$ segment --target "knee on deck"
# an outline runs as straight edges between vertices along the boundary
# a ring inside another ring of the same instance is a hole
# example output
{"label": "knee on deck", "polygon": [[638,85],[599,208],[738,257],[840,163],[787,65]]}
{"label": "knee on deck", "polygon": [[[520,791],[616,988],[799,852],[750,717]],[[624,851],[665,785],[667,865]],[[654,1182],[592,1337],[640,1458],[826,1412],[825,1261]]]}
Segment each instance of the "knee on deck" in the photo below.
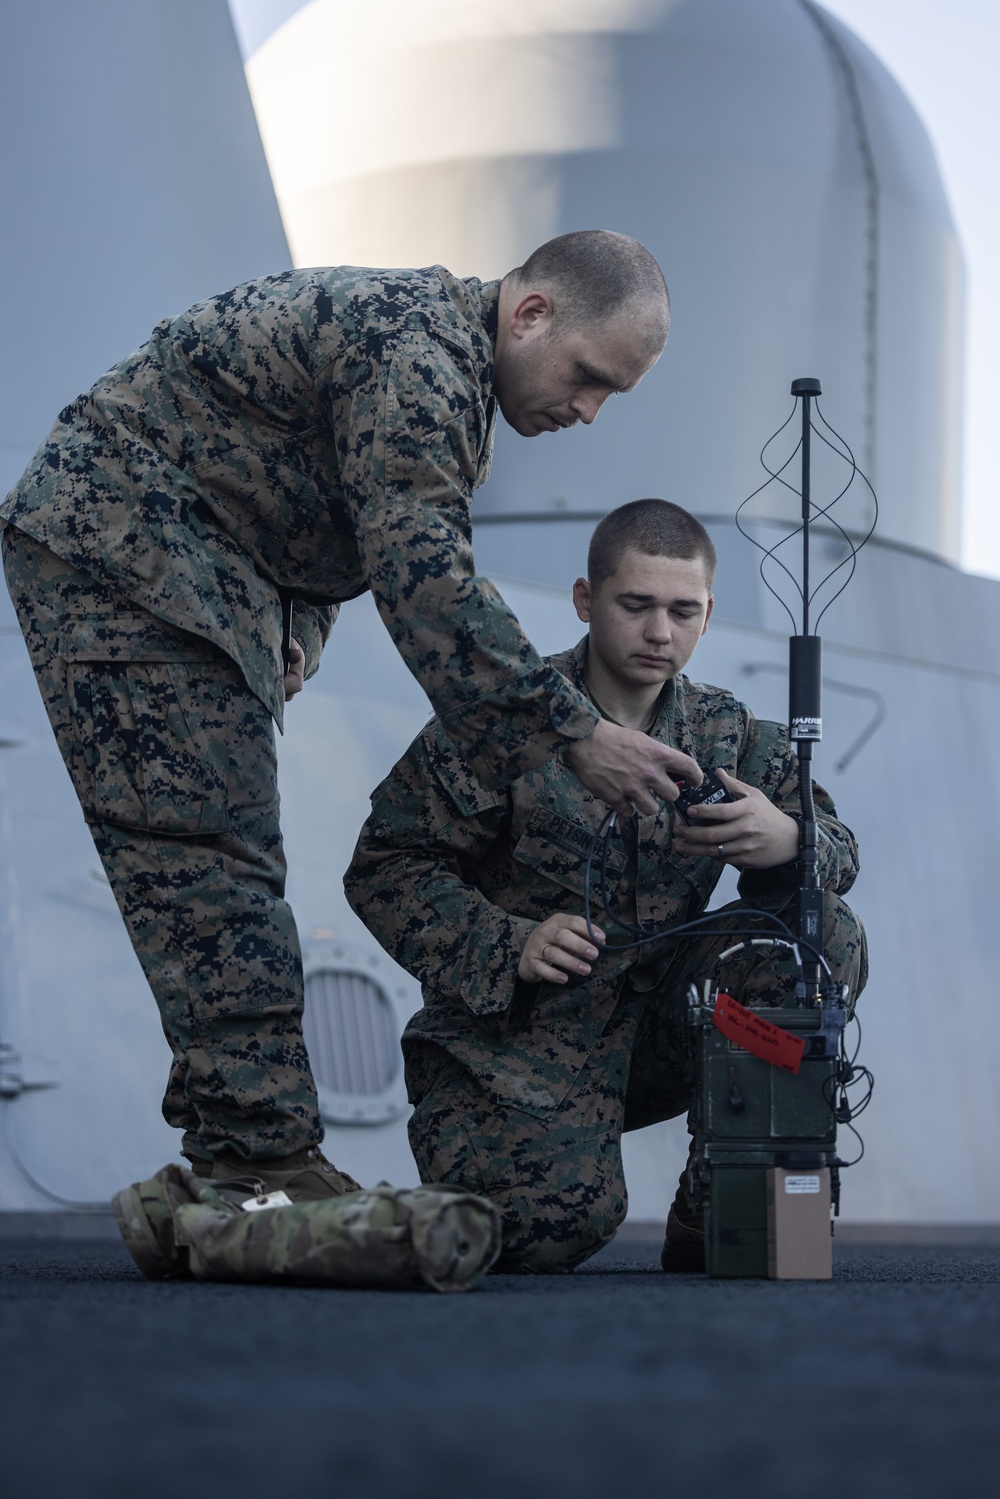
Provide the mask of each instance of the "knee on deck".
{"label": "knee on deck", "polygon": [[626,1202],[622,1191],[609,1184],[609,1188],[595,1196],[593,1189],[571,1193],[569,1200],[554,1193],[531,1194],[528,1200],[520,1194],[513,1194],[506,1202],[493,1198],[503,1217],[503,1250],[494,1270],[500,1273],[552,1274],[567,1273],[590,1258],[610,1242],[625,1216]]}

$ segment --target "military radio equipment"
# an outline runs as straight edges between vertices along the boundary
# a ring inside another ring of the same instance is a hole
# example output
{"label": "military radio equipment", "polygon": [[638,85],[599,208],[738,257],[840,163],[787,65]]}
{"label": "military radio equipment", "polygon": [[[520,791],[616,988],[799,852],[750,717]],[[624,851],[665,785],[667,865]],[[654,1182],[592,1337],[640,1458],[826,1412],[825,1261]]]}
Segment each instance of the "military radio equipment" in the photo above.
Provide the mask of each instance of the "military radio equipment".
{"label": "military radio equipment", "polygon": [[[863,1143],[855,1160],[844,1162],[837,1153],[837,1126],[847,1125],[868,1105],[874,1083],[870,1072],[846,1052],[845,1029],[853,1021],[846,989],[833,981],[824,950],[824,894],[818,876],[817,829],[811,774],[812,747],[822,736],[820,618],[852,577],[857,553],[874,531],[878,501],[849,448],[819,413],[820,381],[809,377],[792,382],[793,411],[760,453],[768,478],[736,511],[738,529],[762,552],[761,578],[791,619],[788,733],[797,755],[800,802],[796,930],[771,912],[744,908],[745,927],[725,926],[735,943],[716,958],[700,989],[692,984],[688,1012],[694,1062],[693,1147],[687,1175],[690,1197],[704,1209],[707,1273],[722,1277],[827,1278],[832,1274],[832,1218],[839,1211],[840,1171],[862,1158]],[[720,913],[711,911],[671,929],[651,931],[612,915],[608,882],[609,849],[618,814],[609,810],[592,836],[585,867],[585,911],[589,938],[603,951],[622,951],[718,931]],[[775,948],[789,958],[789,989],[779,1004],[743,1006],[725,988],[726,964],[749,947]],[[801,499],[801,511],[790,531],[771,547],[764,546],[744,525],[746,506],[774,482]],[[851,470],[847,481],[827,504],[815,505],[811,495],[811,437],[815,434]],[[868,532],[855,542],[831,513],[857,478],[867,487],[874,509]],[[815,586],[810,578],[810,526],[818,517],[838,535],[846,554]],[[674,808],[685,823],[691,806],[734,800],[711,769],[697,788],[684,783]],[[598,941],[589,915],[597,850],[599,891],[606,918],[631,934],[625,942]],[[801,400],[801,434],[793,453],[775,468],[767,458],[772,442],[791,424]],[[799,620],[768,578],[769,561],[795,590]],[[801,556],[798,575],[777,553],[800,536]],[[797,453],[801,458],[801,483],[797,489],[785,475]],[[814,621],[812,608],[825,589],[828,595]],[[846,567],[838,586],[827,588]]]}
{"label": "military radio equipment", "polygon": [[[847,544],[850,570],[833,597],[847,585],[858,549],[829,513],[859,473],[849,449],[816,412],[828,436],[813,425],[813,406],[821,392],[819,380],[794,380],[790,392],[801,405],[801,516],[798,528],[770,550],[739,526],[764,555],[760,573],[770,589],[765,567],[785,541],[802,536],[799,579],[780,558],[777,565],[795,585],[801,606],[801,627],[790,638],[789,687],[789,736],[797,751],[801,805],[797,942],[759,935],[751,944],[785,947],[791,963],[788,996],[778,1007],[741,1006],[725,991],[725,963],[745,948],[741,942],[718,957],[700,992],[692,985],[689,1012],[695,1062],[693,1197],[704,1206],[707,1274],[720,1277],[827,1278],[832,1274],[832,1218],[839,1210],[841,1166],[837,1150],[837,1124],[848,1124],[870,1098],[872,1076],[845,1055],[844,1032],[849,1017],[846,990],[830,981],[824,954],[823,895],[817,872],[817,832],[811,774],[812,746],[822,738],[821,643],[810,618],[812,603],[838,567],[814,588],[810,580],[810,525],[817,514],[831,523]],[[851,466],[849,481],[829,505],[816,507],[811,498],[811,439],[814,431]],[[770,478],[755,495],[786,472],[791,459],[774,470],[767,461],[768,443],[760,456]],[[853,1105],[846,1090],[859,1081],[867,1087],[864,1096]]]}
{"label": "military radio equipment", "polygon": [[777,1010],[740,1006],[720,988],[701,994],[692,986],[690,1012],[697,1083],[692,1119],[696,1151],[692,1185],[705,1210],[707,1274],[727,1277],[828,1278],[832,1271],[831,1210],[839,1201],[839,1172],[834,1105],[847,1012],[844,992],[829,988],[818,1004]]}
{"label": "military radio equipment", "polygon": [[676,780],[680,793],[673,805],[675,812],[685,824],[689,824],[688,811],[693,805],[711,805],[730,802],[736,800],[727,790],[715,772],[706,768],[703,772],[703,780],[699,786],[693,786],[683,780]]}

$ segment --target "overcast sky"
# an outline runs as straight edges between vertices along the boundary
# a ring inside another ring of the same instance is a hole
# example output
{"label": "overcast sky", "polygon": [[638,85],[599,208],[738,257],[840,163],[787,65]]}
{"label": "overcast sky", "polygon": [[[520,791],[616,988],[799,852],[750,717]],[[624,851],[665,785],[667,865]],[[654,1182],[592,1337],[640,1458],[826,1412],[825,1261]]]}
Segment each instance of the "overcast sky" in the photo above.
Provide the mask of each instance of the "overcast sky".
{"label": "overcast sky", "polygon": [[[1000,51],[1000,0],[824,0],[827,9],[847,23],[877,54],[899,81],[920,113],[934,142],[966,258],[967,298],[966,417],[963,562],[968,569],[1000,577],[1000,455],[994,437],[994,413],[1000,406],[1000,311],[1000,205],[998,151],[1000,140],[1000,92],[995,78]],[[246,56],[307,0],[229,0]]]}

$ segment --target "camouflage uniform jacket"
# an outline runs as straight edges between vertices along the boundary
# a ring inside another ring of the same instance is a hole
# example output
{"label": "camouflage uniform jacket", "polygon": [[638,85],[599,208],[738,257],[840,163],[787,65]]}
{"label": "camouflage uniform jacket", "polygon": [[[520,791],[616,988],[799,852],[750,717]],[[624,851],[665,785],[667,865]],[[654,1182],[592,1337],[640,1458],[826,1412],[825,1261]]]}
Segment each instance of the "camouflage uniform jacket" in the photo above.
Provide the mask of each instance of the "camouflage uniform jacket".
{"label": "camouflage uniform jacket", "polygon": [[388,272],[347,267],[293,272],[247,283],[159,324],[146,344],[65,409],[0,512],[83,572],[119,590],[151,613],[214,642],[232,658],[280,725],[283,708],[279,588],[296,599],[294,629],[313,672],[338,604],[370,588],[394,641],[451,735],[484,780],[500,786],[545,759],[560,743],[589,734],[598,717],[591,704],[540,659],[490,582],[475,575],[471,547],[470,497],[490,470],[496,407],[492,386],[499,284],[457,279],[441,267]]}
{"label": "camouflage uniform jacket", "polygon": [[[410,1022],[402,1040],[414,1064],[419,1066],[420,1040],[431,1040],[473,1071],[498,1101],[541,1114],[559,1106],[610,1017],[629,973],[634,991],[649,990],[666,973],[674,947],[668,944],[602,954],[588,979],[568,986],[523,984],[516,973],[523,945],[535,925],[554,913],[583,914],[586,860],[593,833],[607,810],[556,757],[499,792],[487,789],[433,720],[377,790],[344,885],[351,904],[386,950],[423,982],[424,1007]],[[793,815],[799,808],[797,766],[782,725],[758,719],[729,693],[679,676],[667,685],[652,736],[761,789],[775,804]],[[651,929],[676,925],[702,913],[720,876],[719,860],[681,855],[670,848],[674,813],[666,808],[627,823],[612,844],[607,868],[613,914]],[[857,845],[825,792],[815,787],[820,882],[840,895],[850,889],[857,872]],[[742,874],[740,896],[753,906],[780,910],[797,884],[797,866]],[[571,652],[549,659],[585,692],[586,639]],[[613,944],[628,939],[601,911],[596,859],[592,891],[592,917]]]}

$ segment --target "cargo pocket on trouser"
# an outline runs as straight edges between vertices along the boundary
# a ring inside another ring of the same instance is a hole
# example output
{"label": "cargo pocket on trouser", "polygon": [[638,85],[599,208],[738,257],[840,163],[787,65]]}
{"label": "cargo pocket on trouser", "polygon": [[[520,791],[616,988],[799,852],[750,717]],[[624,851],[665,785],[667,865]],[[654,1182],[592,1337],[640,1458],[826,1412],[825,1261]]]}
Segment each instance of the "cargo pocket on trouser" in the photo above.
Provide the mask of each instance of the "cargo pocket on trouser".
{"label": "cargo pocket on trouser", "polygon": [[561,1112],[541,1118],[495,1104],[472,1074],[452,1059],[446,1059],[415,1107],[408,1126],[410,1144],[422,1181],[457,1185],[489,1199],[503,1217],[503,1247],[496,1269],[513,1273],[562,1273],[573,1269],[609,1241],[626,1208],[619,1190],[607,1209],[603,1200],[610,1195],[605,1178],[620,1179],[620,1153],[613,1141],[611,1167],[590,1172],[589,1166],[605,1167],[598,1150],[578,1149],[574,1125],[564,1126]]}
{"label": "cargo pocket on trouser", "polygon": [[301,1033],[302,984],[299,942],[291,911],[283,898],[284,872],[274,779],[273,729],[268,711],[245,684],[237,666],[210,644],[142,614],[67,623],[59,640],[66,676],[74,781],[175,1055],[163,1111],[168,1122],[185,1130],[184,1152],[206,1159],[219,1147],[273,1157],[313,1144],[321,1137],[314,1090]]}
{"label": "cargo pocket on trouser", "polygon": [[517,1183],[504,1136],[503,1111],[494,1108],[481,1086],[461,1064],[441,1052],[440,1061],[408,1123],[409,1142],[423,1183],[448,1183],[493,1198],[501,1209]]}
{"label": "cargo pocket on trouser", "polygon": [[64,632],[58,652],[66,663],[67,694],[76,729],[78,790],[88,819],[167,836],[192,836],[222,833],[229,829],[227,794],[229,770],[228,687],[217,650],[210,644],[146,617],[79,622]]}

